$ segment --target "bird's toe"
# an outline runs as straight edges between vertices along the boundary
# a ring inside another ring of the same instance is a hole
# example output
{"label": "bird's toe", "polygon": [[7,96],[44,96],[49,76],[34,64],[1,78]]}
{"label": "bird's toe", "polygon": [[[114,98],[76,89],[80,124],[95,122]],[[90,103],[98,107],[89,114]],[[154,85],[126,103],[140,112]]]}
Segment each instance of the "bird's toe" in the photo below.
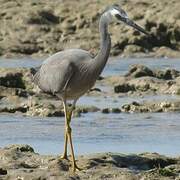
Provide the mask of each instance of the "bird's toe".
{"label": "bird's toe", "polygon": [[64,160],[68,160],[69,162],[68,156],[66,155],[61,155],[59,159]]}

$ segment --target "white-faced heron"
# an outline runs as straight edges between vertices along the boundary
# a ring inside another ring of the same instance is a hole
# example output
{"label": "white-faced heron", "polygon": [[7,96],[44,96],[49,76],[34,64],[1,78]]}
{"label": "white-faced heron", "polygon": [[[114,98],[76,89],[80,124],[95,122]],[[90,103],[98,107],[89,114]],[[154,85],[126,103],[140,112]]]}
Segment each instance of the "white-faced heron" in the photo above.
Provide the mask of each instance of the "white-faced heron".
{"label": "white-faced heron", "polygon": [[[73,110],[75,109],[75,105],[78,99],[90,89],[95,83],[102,71],[105,66],[109,56],[111,47],[111,40],[110,36],[108,32],[108,25],[113,21],[123,22],[128,25],[145,34],[149,34],[145,30],[128,18],[126,12],[117,5],[112,5],[105,10],[102,14],[100,18],[99,26],[100,36],[100,49],[97,55],[94,57],[87,51],[79,49],[70,49],[59,52],[51,56],[44,61],[34,77],[34,81],[39,87],[43,91],[57,96],[63,102],[65,117],[65,137],[64,152],[61,158],[67,159],[67,144],[69,140],[71,150],[72,162],[72,168],[74,172],[79,169],[77,165],[75,160],[72,140],[70,123]],[[72,101],[72,106],[70,107],[67,106],[67,102],[68,100]]]}

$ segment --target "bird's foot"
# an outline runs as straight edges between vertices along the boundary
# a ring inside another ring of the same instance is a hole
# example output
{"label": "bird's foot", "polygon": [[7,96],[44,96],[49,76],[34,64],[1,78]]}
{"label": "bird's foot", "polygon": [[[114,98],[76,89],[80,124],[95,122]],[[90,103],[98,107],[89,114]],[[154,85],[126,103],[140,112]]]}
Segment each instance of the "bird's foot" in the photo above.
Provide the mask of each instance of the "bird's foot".
{"label": "bird's foot", "polygon": [[60,156],[60,158],[61,160],[66,159],[64,160],[69,160],[67,154],[64,154]]}
{"label": "bird's foot", "polygon": [[73,173],[78,172],[83,170],[83,168],[78,167],[77,164],[74,164],[72,168]]}

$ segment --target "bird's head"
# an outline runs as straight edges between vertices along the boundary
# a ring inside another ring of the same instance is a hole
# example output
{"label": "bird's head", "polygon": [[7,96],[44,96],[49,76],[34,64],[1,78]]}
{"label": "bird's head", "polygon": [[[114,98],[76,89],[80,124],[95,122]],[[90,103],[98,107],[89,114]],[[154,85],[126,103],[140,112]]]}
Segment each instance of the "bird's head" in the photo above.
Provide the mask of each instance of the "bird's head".
{"label": "bird's head", "polygon": [[127,14],[119,5],[115,4],[116,5],[113,5],[107,8],[104,13],[104,16],[106,16],[109,22],[115,21],[118,22],[116,21],[120,22],[124,22],[127,26],[128,25],[141,32],[147,35],[149,35],[145,30],[130,19],[129,18]]}

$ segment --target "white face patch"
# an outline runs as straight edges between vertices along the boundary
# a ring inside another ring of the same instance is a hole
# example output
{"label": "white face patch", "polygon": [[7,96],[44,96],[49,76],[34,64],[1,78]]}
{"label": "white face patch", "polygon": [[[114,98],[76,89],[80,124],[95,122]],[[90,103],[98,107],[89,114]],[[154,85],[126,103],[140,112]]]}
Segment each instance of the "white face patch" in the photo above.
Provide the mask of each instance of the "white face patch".
{"label": "white face patch", "polygon": [[125,18],[128,18],[127,13],[126,15],[125,11],[122,10],[118,11],[117,9],[113,8],[114,9],[110,10],[111,15],[114,16],[118,14],[119,15]]}
{"label": "white face patch", "polygon": [[110,12],[114,17],[117,13],[118,14],[121,15],[119,11],[113,8]]}

